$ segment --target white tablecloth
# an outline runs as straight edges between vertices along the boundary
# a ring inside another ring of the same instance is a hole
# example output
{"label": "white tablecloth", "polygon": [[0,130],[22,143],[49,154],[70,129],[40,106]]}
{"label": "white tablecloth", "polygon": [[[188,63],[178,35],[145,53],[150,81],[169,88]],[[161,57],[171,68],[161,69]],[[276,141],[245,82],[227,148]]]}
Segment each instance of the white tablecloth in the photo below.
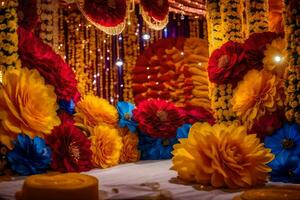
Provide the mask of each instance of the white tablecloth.
{"label": "white tablecloth", "polygon": [[[168,169],[171,167],[171,160],[167,160],[163,161],[142,161],[134,163],[119,165],[115,167],[107,169],[95,169],[85,173],[97,177],[99,181],[99,192],[108,199],[141,199],[146,196],[156,196],[161,193],[164,194],[171,195],[173,199],[185,199],[191,200],[195,199],[204,200],[231,200],[233,196],[237,195],[239,193],[228,193],[220,190],[204,191],[196,190],[191,186],[176,184],[169,182],[172,178],[176,178],[176,172]],[[24,177],[18,177],[8,182],[0,182],[0,200],[13,200],[15,192],[21,190],[24,179]]]}

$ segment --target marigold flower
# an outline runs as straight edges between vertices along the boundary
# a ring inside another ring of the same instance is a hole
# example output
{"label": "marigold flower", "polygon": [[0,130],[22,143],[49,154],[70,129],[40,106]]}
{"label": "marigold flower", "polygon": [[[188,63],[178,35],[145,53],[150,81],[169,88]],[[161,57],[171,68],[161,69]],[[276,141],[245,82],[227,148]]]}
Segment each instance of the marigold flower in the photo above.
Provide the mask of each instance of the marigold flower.
{"label": "marigold flower", "polygon": [[250,130],[254,122],[254,119],[258,119],[262,116],[266,114],[266,112],[272,113],[280,106],[283,104],[282,99],[282,82],[273,74],[269,72],[264,70],[260,71],[254,70],[250,70],[245,76],[243,80],[239,83],[235,92],[233,96],[232,103],[233,106],[232,109],[245,125],[247,125]]}
{"label": "marigold flower", "polygon": [[50,134],[53,127],[60,124],[60,120],[56,112],[58,106],[56,102],[57,98],[56,94],[54,92],[54,86],[46,85],[42,76],[38,72],[37,70],[29,70],[26,68],[21,69],[9,69],[5,74],[3,78],[3,82],[0,88],[0,117],[2,129],[0,136],[0,140],[6,145],[11,148],[12,146],[10,142],[16,138],[17,134],[23,133],[33,138],[37,136],[43,137],[43,134]]}
{"label": "marigold flower", "polygon": [[105,124],[109,125],[116,126],[118,122],[118,113],[117,109],[113,106],[106,100],[93,95],[87,95],[77,103],[76,108],[76,112],[74,120],[76,121],[78,125],[86,127],[93,127],[98,125]]}
{"label": "marigold flower", "polygon": [[221,124],[217,124],[212,126],[207,123],[196,123],[193,126],[187,139],[181,139],[179,144],[174,145],[173,158],[173,165],[171,169],[177,171],[180,178],[186,181],[199,183],[205,185],[210,185],[218,188],[223,187],[234,188],[249,187],[265,183],[268,175],[271,170],[266,164],[272,161],[274,157],[274,155],[270,153],[271,149],[266,149],[257,137],[253,134],[247,135],[247,129],[243,126],[239,126],[235,124],[228,126]]}
{"label": "marigold flower", "polygon": [[120,160],[121,163],[134,162],[138,161],[140,157],[140,152],[138,149],[138,145],[139,139],[136,133],[132,133],[126,128],[127,130],[125,134],[124,131],[122,131],[124,135],[122,136],[123,146],[121,153]]}
{"label": "marigold flower", "polygon": [[92,135],[90,138],[91,140],[91,149],[93,153],[92,160],[92,161],[96,167],[97,166],[102,168],[106,168],[117,165],[119,162],[120,154],[121,156],[121,151],[123,146],[122,141],[122,137],[119,135],[118,130],[110,126],[106,125],[98,125],[100,126],[96,126],[90,130]]}

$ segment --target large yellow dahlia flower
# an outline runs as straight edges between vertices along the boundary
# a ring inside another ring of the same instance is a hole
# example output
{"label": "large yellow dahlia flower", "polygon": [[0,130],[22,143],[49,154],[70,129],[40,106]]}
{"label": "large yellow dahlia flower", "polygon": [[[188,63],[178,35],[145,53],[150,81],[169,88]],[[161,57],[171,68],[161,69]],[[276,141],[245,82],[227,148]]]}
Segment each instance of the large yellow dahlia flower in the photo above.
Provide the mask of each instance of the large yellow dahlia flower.
{"label": "large yellow dahlia flower", "polygon": [[60,120],[56,112],[58,108],[56,95],[54,91],[54,87],[50,85],[46,85],[44,80],[37,70],[30,70],[26,68],[22,69],[9,69],[5,74],[3,78],[3,82],[0,88],[0,115],[1,125],[0,141],[12,148],[11,142],[20,132],[28,135],[31,137],[38,136],[43,137],[43,134],[50,134],[53,127],[60,124]]}
{"label": "large yellow dahlia flower", "polygon": [[173,158],[173,165],[171,169],[178,172],[179,178],[191,182],[196,182],[205,185],[210,185],[218,188],[222,187],[235,188],[250,187],[256,185],[265,183],[268,173],[272,170],[266,164],[272,161],[274,157],[270,149],[266,149],[257,137],[253,134],[248,135],[245,127],[234,124],[230,126],[219,124],[212,126],[207,123],[195,123],[192,127],[187,139],[181,139],[179,144],[174,145]]}
{"label": "large yellow dahlia flower", "polygon": [[263,60],[265,70],[266,69],[274,72],[280,77],[284,77],[286,70],[286,69],[288,66],[288,53],[286,47],[286,43],[285,39],[279,38],[277,39],[276,39],[270,44],[268,44],[264,53],[265,56]]}
{"label": "large yellow dahlia flower", "polygon": [[118,113],[115,107],[113,106],[106,100],[93,95],[87,95],[77,103],[76,108],[75,120],[79,126],[89,127],[93,127],[98,125],[105,124],[109,125],[116,126],[118,121]]}
{"label": "large yellow dahlia flower", "polygon": [[94,126],[96,127],[90,129],[92,136],[90,137],[91,141],[91,149],[93,153],[92,160],[92,161],[96,167],[97,166],[102,168],[106,168],[117,165],[119,163],[119,159],[121,154],[122,146],[123,148],[122,138],[119,134],[117,129],[113,127],[106,125],[100,125],[98,126]]}
{"label": "large yellow dahlia flower", "polygon": [[267,112],[274,112],[278,106],[283,106],[283,101],[282,97],[283,91],[283,85],[282,81],[269,71],[261,70],[263,71],[251,70],[245,76],[243,80],[239,83],[235,92],[232,99],[233,110],[236,114],[246,126],[250,129],[254,123],[254,119],[258,119],[262,116]]}

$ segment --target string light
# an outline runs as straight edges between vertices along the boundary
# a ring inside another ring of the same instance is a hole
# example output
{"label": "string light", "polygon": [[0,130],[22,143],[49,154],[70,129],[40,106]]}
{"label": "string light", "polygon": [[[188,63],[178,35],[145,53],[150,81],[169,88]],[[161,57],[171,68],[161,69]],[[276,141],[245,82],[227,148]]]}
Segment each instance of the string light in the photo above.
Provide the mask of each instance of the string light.
{"label": "string light", "polygon": [[282,57],[277,55],[277,56],[274,57],[274,61],[278,63],[282,61]]}
{"label": "string light", "polygon": [[151,40],[150,39],[151,37],[149,33],[145,33],[142,35],[142,39],[145,41]]}
{"label": "string light", "polygon": [[115,64],[117,65],[115,66],[122,67],[123,65],[124,64],[122,59],[118,58]]}

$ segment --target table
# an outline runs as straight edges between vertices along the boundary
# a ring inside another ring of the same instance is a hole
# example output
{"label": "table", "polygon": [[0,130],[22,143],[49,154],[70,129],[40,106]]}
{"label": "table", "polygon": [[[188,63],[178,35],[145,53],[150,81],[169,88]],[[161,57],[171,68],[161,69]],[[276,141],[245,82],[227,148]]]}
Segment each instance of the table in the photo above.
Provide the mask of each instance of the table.
{"label": "table", "polygon": [[[239,192],[226,192],[221,190],[203,191],[194,189],[191,185],[186,185],[171,183],[170,180],[176,178],[177,175],[175,171],[169,170],[171,166],[171,160],[165,160],[163,161],[142,161],[135,163],[124,164],[106,169],[95,169],[84,173],[97,177],[99,181],[99,191],[102,197],[106,199],[143,199],[144,197],[155,196],[162,194],[173,199],[191,200],[195,199],[204,200],[231,200],[234,196],[239,194]],[[21,190],[25,177],[15,177],[12,181],[6,182],[0,182],[0,200],[13,200],[15,192]]]}

